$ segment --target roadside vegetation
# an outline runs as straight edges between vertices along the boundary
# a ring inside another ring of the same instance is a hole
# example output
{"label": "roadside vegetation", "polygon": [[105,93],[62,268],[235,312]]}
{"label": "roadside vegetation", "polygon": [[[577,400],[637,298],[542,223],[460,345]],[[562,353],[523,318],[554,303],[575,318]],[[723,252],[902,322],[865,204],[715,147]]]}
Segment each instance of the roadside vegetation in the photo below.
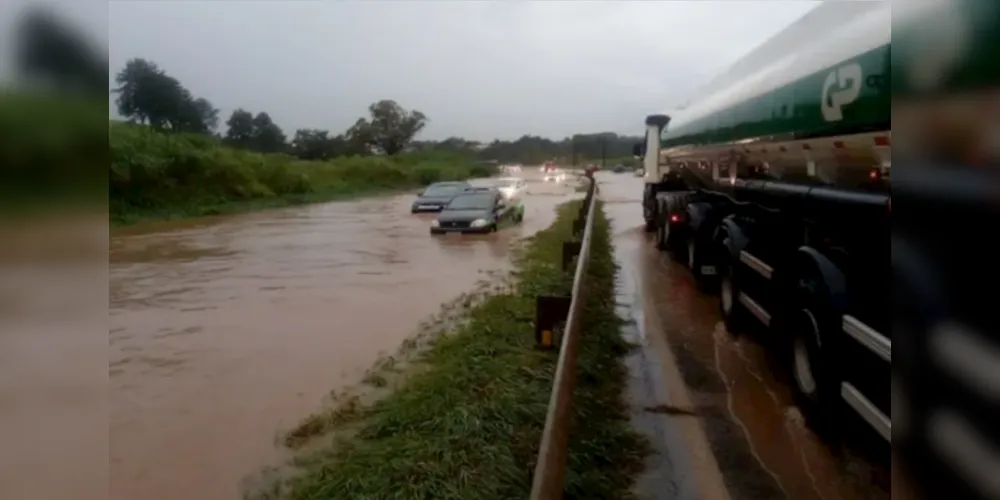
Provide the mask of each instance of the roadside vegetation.
{"label": "roadside vegetation", "polygon": [[110,163],[109,193],[111,221],[119,225],[141,220],[186,217],[328,200],[401,189],[412,189],[441,180],[454,180],[492,175],[495,167],[476,163],[461,155],[451,154],[408,153],[391,156],[348,156],[325,160],[301,160],[288,154],[255,152],[225,146],[217,138],[191,133],[166,134],[142,126],[113,122],[109,129]]}
{"label": "roadside vegetation", "polygon": [[[373,402],[352,396],[308,418],[285,436],[285,443],[299,449],[295,475],[258,493],[256,498],[315,498],[486,499],[527,498],[558,355],[533,347],[534,298],[539,294],[568,293],[572,278],[560,268],[561,245],[569,235],[579,201],[563,205],[554,226],[537,234],[523,247],[508,285],[477,300],[469,300],[461,322],[431,339],[423,338],[425,347],[406,368],[383,360],[364,380],[383,395]],[[621,361],[630,347],[620,336],[613,295],[616,268],[612,258],[609,225],[598,205],[590,271],[590,285],[581,344],[566,498],[626,498],[646,452],[646,441],[630,429],[623,397],[626,373]]]}

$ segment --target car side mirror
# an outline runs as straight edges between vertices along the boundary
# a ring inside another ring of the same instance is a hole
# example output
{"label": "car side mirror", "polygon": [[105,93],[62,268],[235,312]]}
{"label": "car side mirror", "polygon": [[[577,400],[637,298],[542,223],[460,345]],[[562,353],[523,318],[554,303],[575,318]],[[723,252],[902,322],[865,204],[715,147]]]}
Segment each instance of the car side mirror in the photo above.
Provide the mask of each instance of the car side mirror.
{"label": "car side mirror", "polygon": [[634,158],[635,157],[640,157],[644,156],[645,151],[644,150],[644,143],[635,143],[633,146],[633,150],[632,150]]}

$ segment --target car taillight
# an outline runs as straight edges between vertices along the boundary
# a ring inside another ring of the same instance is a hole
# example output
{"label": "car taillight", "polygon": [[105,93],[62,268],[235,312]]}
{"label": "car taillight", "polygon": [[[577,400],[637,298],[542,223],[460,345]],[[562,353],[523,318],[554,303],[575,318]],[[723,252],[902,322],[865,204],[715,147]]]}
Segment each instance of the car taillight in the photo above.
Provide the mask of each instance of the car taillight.
{"label": "car taillight", "polygon": [[676,223],[681,221],[681,217],[680,214],[671,214],[669,218],[671,222]]}

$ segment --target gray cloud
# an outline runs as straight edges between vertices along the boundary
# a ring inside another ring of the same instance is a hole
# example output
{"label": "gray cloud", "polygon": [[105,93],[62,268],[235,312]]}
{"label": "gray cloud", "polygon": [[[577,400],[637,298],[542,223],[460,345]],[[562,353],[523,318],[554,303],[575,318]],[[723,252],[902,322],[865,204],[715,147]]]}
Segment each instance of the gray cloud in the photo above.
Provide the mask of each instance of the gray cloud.
{"label": "gray cloud", "polygon": [[528,133],[552,137],[599,130],[638,133],[644,115],[677,105],[726,66],[819,3],[806,1],[491,2],[425,1],[402,2],[184,1],[118,1],[109,4],[111,71],[118,71],[130,57],[143,57],[155,61],[195,93],[211,100],[226,116],[237,107],[267,112],[289,133],[299,127],[313,127],[341,131],[366,112],[367,104],[387,97],[424,112],[432,119],[422,137],[439,138],[456,135],[474,139],[513,138]]}

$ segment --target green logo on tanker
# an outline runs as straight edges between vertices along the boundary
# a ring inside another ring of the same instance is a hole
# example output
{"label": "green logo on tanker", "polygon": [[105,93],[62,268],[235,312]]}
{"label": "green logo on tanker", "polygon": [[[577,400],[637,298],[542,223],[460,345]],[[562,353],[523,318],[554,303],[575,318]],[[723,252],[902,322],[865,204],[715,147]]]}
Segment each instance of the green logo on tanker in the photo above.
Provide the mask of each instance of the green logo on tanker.
{"label": "green logo on tanker", "polygon": [[843,121],[843,107],[856,101],[860,96],[863,78],[861,65],[855,62],[843,66],[830,72],[827,76],[822,88],[821,97],[821,109],[824,119],[828,122]]}

